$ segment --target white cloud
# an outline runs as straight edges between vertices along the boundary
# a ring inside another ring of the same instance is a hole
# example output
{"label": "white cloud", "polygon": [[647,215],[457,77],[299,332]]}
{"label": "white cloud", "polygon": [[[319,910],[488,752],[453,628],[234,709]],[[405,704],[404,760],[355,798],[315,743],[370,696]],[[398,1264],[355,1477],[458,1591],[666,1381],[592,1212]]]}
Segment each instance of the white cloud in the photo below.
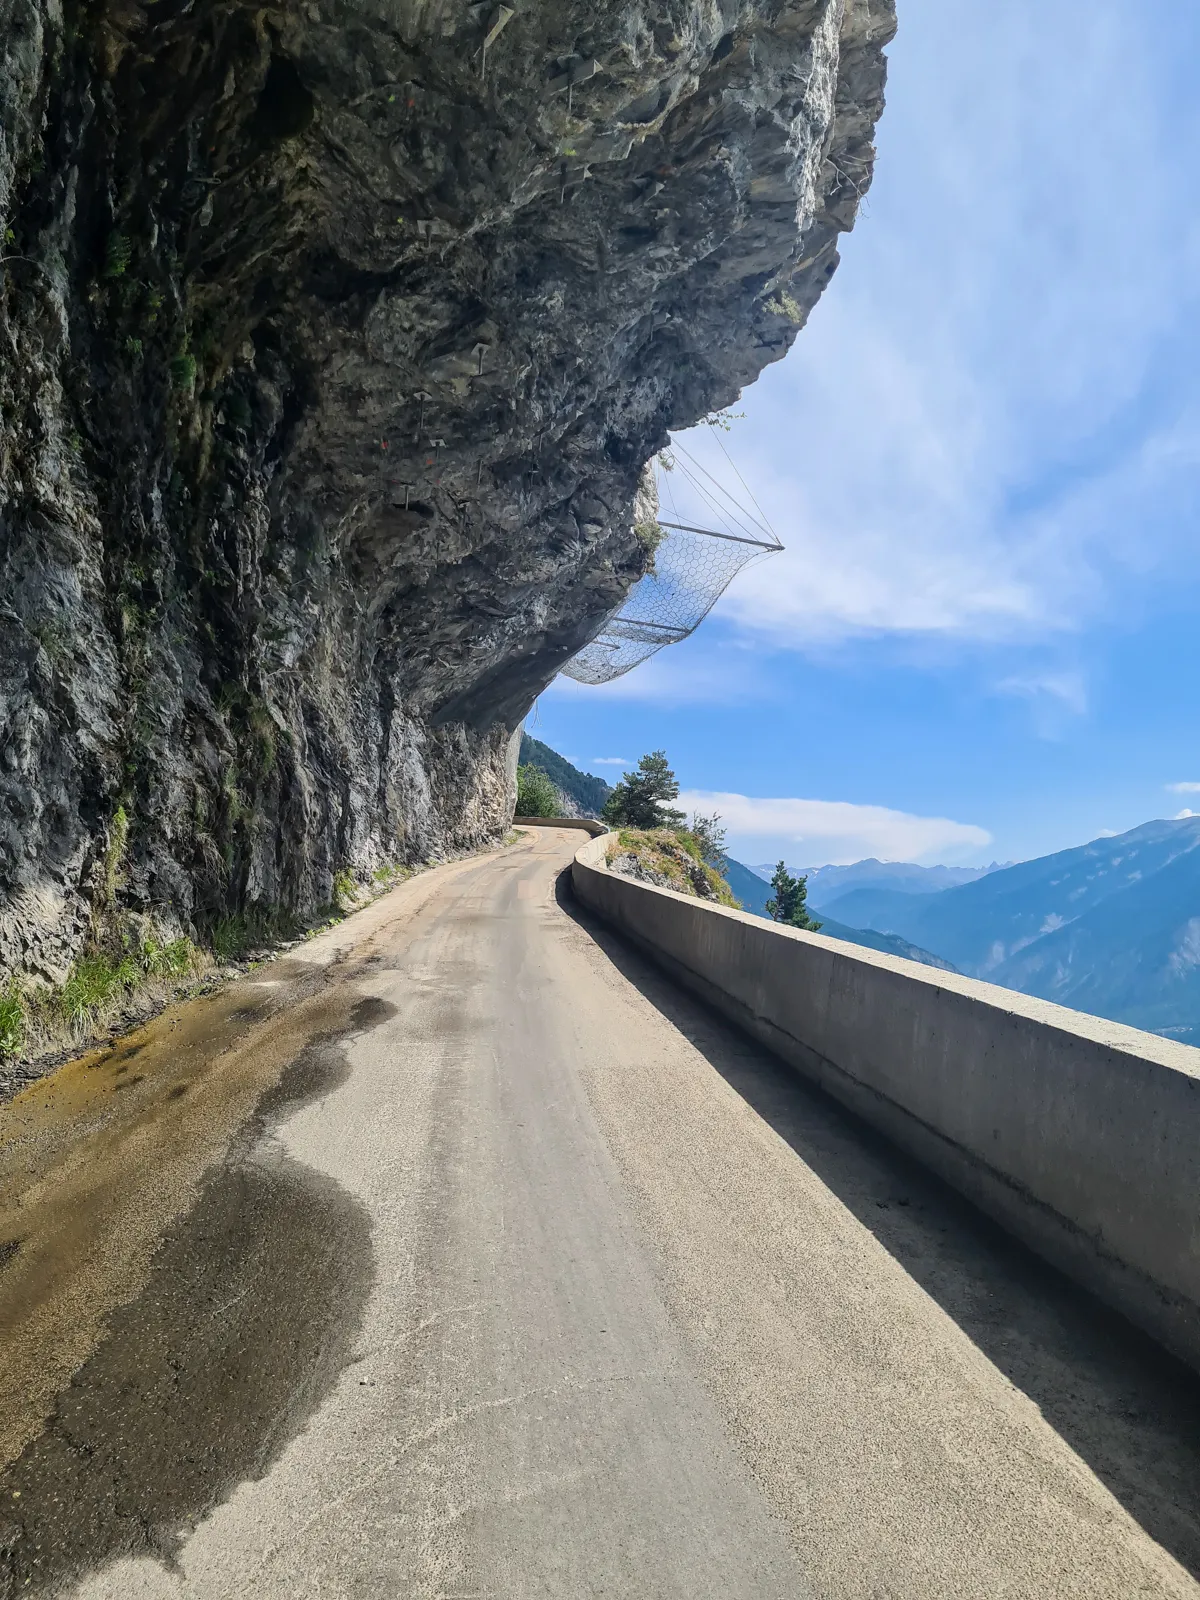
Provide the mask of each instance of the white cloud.
{"label": "white cloud", "polygon": [[843,864],[870,857],[888,860],[931,862],[976,855],[993,841],[986,829],[937,817],[923,817],[880,806],[796,798],[754,798],[735,793],[688,790],[681,794],[679,804],[689,812],[719,813],[729,836],[729,847],[735,858],[761,859],[766,854],[775,854],[806,865]]}
{"label": "white cloud", "polygon": [[592,765],[606,765],[626,767],[631,767],[633,764],[629,758],[607,757],[592,758]]}
{"label": "white cloud", "polygon": [[[1162,89],[1171,72],[1172,29],[1195,36],[1186,0],[1164,0],[1171,20],[1147,29],[1121,0],[1052,0],[1033,9],[1018,0],[964,9],[959,0],[930,0],[913,10],[890,52],[888,107],[880,127],[877,180],[838,273],[791,355],[745,392],[730,437],[700,428],[685,441],[711,471],[737,488],[720,448],[727,444],[788,549],[738,578],[721,608],[743,628],[795,647],[871,631],[1011,641],[1060,634],[1132,601],[1129,584],[1197,570],[1190,512],[1200,477],[1200,407],[1188,392],[1194,366],[1200,193],[1187,155],[1190,111]],[[674,473],[664,479],[664,503],[685,521],[707,514]]]}
{"label": "white cloud", "polygon": [[1065,736],[1073,720],[1086,715],[1088,708],[1087,684],[1082,674],[1074,671],[1036,671],[1026,674],[1016,674],[999,681],[995,686],[996,693],[1021,699],[1029,704],[1034,732],[1040,739],[1059,740]]}
{"label": "white cloud", "polygon": [[1183,781],[1168,784],[1164,786],[1168,792],[1182,794],[1200,793],[1200,782]]}
{"label": "white cloud", "polygon": [[1183,820],[1195,817],[1200,814],[1190,808],[1185,808],[1175,814],[1174,820]]}

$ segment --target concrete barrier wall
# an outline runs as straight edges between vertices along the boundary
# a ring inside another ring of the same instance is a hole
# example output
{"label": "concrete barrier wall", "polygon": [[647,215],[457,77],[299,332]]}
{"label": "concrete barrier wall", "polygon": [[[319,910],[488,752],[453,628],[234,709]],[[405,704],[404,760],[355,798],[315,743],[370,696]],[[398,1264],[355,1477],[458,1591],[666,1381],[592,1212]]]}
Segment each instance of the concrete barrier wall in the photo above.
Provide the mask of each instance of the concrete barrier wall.
{"label": "concrete barrier wall", "polygon": [[1194,1366],[1200,1369],[1200,1050],[972,980],[732,911],[611,874],[604,866],[605,839],[595,838],[578,851],[571,873],[578,900],[643,948],[675,977],[935,1171],[1015,1234]]}
{"label": "concrete barrier wall", "polygon": [[609,832],[607,825],[592,818],[557,817],[551,818],[514,816],[513,826],[534,826],[581,830],[590,833],[593,837]]}

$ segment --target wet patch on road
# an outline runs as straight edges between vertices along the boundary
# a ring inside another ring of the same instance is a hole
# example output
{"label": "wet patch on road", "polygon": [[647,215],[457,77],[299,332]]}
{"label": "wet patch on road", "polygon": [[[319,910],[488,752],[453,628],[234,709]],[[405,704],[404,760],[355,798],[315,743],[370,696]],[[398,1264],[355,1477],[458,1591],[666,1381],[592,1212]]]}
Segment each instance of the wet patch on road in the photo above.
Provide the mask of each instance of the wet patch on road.
{"label": "wet patch on road", "polygon": [[149,1555],[171,1564],[196,1523],[245,1479],[259,1477],[312,1416],[351,1358],[374,1273],[369,1215],[359,1201],[329,1178],[287,1158],[272,1134],[286,1115],[337,1088],[350,1073],[344,1042],[395,1013],[384,1001],[359,1000],[341,1026],[317,1035],[299,1051],[234,1141],[225,1160],[205,1180],[193,1208],[164,1236],[152,1260],[147,1285],[133,1301],[110,1314],[106,1335],[58,1398],[43,1429],[0,1476],[0,1596],[47,1595],[122,1556]]}

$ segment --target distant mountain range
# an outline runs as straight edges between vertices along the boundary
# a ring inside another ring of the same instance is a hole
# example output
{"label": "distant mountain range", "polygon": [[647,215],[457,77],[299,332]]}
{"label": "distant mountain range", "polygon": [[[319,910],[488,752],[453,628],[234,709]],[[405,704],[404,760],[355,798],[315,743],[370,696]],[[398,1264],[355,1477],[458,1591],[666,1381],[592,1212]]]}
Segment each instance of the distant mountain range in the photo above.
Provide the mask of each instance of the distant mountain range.
{"label": "distant mountain range", "polygon": [[[807,877],[810,900],[820,894],[827,900],[856,888],[899,890],[906,893],[927,894],[971,882],[999,869],[997,862],[986,868],[935,866],[925,867],[910,863],[881,862],[873,857],[853,864],[812,867],[788,867],[789,872]],[[752,871],[769,882],[775,870],[775,863],[754,865]]]}
{"label": "distant mountain range", "polygon": [[924,894],[866,880],[837,894],[808,889],[814,913],[903,938],[938,953],[964,973],[1101,1016],[1200,1044],[1200,817],[1154,821],[1114,837],[990,872],[974,881]]}
{"label": "distant mountain range", "polygon": [[[955,971],[951,963],[895,934],[851,926],[822,914],[816,918],[821,924],[819,931],[827,936],[858,944],[944,970]],[[769,884],[764,883],[758,871],[732,859],[727,859],[725,877],[744,910],[763,917],[767,917],[766,904],[772,893]]]}

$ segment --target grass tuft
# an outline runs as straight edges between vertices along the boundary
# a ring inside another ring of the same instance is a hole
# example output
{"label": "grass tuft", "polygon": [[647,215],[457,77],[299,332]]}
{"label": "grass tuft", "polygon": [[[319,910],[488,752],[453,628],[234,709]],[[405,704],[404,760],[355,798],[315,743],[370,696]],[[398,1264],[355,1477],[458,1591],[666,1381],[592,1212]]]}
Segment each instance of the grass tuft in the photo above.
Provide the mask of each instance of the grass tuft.
{"label": "grass tuft", "polygon": [[26,1034],[26,1016],[23,998],[15,986],[11,985],[0,993],[0,1058],[17,1055],[21,1050]]}
{"label": "grass tuft", "polygon": [[119,232],[114,231],[108,237],[105,248],[105,255],[102,276],[107,279],[114,279],[124,276],[132,260],[132,246],[128,237]]}
{"label": "grass tuft", "polygon": [[177,391],[189,392],[194,388],[197,372],[196,358],[189,352],[184,351],[173,358],[168,365],[172,385]]}
{"label": "grass tuft", "polygon": [[105,904],[110,908],[114,905],[116,893],[120,878],[120,872],[128,841],[129,819],[123,805],[119,805],[112,819],[104,860]]}

